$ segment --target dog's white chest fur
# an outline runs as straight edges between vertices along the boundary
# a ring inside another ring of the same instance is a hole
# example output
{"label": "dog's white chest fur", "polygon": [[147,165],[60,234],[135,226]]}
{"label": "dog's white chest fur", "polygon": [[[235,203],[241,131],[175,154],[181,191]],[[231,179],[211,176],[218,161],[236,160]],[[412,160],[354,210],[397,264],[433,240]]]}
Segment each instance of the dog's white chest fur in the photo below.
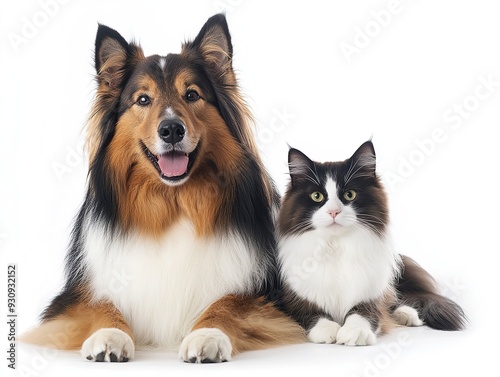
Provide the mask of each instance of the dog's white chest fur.
{"label": "dog's white chest fur", "polygon": [[281,273],[285,280],[300,298],[313,302],[331,315],[335,321],[342,323],[348,311],[357,304],[381,297],[390,286],[397,272],[399,257],[393,250],[390,242],[377,237],[367,230],[354,230],[355,234],[351,233],[336,237],[329,236],[328,229],[310,231],[301,235],[289,236],[281,240],[280,245],[279,259],[282,269]]}
{"label": "dog's white chest fur", "polygon": [[197,238],[191,223],[187,221],[182,221],[170,229],[161,240],[154,240],[138,235],[130,235],[110,240],[99,226],[91,226],[85,241],[84,265],[91,285],[94,300],[106,299],[111,301],[121,312],[131,327],[137,344],[176,349],[189,332],[201,313],[214,301],[228,293],[243,293],[255,284],[257,267],[254,255],[240,238]]}

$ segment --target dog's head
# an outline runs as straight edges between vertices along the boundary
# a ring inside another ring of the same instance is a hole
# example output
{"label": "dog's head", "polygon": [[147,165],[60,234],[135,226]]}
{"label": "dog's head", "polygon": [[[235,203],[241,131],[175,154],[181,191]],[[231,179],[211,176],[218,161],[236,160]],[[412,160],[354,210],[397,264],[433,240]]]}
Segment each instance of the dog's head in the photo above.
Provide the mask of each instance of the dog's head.
{"label": "dog's head", "polygon": [[241,158],[241,146],[256,149],[246,122],[248,113],[238,91],[232,65],[232,44],[224,15],[217,15],[210,18],[193,41],[184,44],[180,54],[157,55],[145,57],[141,48],[137,44],[127,42],[118,32],[105,26],[99,25],[96,39],[95,64],[97,72],[98,91],[90,126],[89,141],[91,164],[103,149],[113,150],[108,155],[109,163],[113,166],[123,165],[127,175],[140,171],[142,176],[153,176],[170,186],[182,185],[209,161],[212,165],[221,166]]}

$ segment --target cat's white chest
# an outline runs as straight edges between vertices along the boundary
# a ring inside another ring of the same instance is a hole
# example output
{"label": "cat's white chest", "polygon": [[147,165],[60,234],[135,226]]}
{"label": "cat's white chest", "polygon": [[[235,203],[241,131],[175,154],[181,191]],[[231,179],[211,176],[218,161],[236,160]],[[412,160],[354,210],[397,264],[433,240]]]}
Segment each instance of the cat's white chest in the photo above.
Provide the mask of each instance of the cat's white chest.
{"label": "cat's white chest", "polygon": [[333,237],[329,235],[327,230],[313,230],[300,235],[288,236],[280,241],[279,259],[284,279],[299,297],[314,303],[331,315],[337,322],[342,323],[348,311],[354,306],[360,303],[378,298],[390,287],[397,272],[399,257],[394,251],[389,241],[378,237],[366,230],[354,230],[341,236]]}
{"label": "cat's white chest", "polygon": [[222,239],[217,237],[197,239],[191,223],[184,221],[171,228],[159,241],[136,235],[109,240],[100,227],[91,226],[85,241],[84,263],[94,300],[106,299],[111,301],[120,310],[131,327],[137,343],[175,349],[190,330],[201,313],[214,301],[228,293],[243,293],[255,283],[256,260],[242,240],[236,237]]}

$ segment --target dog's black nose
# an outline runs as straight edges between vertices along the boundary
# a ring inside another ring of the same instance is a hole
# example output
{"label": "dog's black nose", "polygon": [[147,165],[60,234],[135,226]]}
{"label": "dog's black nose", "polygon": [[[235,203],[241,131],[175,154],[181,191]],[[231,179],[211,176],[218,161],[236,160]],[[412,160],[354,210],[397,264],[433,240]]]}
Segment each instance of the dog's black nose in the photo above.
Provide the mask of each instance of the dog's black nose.
{"label": "dog's black nose", "polygon": [[180,142],[184,138],[186,130],[185,126],[180,119],[169,119],[161,122],[159,126],[158,131],[160,138],[165,142],[170,144],[174,144]]}

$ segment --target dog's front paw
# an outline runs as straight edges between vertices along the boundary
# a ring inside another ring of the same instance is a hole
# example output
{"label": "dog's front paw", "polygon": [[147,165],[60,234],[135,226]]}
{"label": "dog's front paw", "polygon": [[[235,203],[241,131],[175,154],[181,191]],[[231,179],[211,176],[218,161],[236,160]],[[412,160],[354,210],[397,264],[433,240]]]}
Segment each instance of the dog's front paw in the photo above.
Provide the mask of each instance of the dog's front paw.
{"label": "dog's front paw", "polygon": [[123,331],[116,328],[103,328],[95,332],[82,344],[81,355],[88,360],[100,362],[126,362],[134,357],[134,353],[135,347],[133,341],[130,336]]}
{"label": "dog's front paw", "polygon": [[193,363],[211,363],[228,361],[231,359],[232,347],[229,337],[223,332],[216,328],[202,328],[193,331],[185,337],[180,347],[179,356],[183,361]]}
{"label": "dog's front paw", "polygon": [[333,321],[329,320],[325,318],[320,318],[316,324],[309,332],[307,336],[310,341],[316,343],[326,343],[328,344],[335,343],[340,326],[339,324]]}
{"label": "dog's front paw", "polygon": [[337,344],[342,344],[350,346],[357,346],[372,345],[376,343],[376,334],[372,331],[370,323],[364,318],[357,314],[353,314],[347,318],[345,323],[339,330],[337,334]]}

